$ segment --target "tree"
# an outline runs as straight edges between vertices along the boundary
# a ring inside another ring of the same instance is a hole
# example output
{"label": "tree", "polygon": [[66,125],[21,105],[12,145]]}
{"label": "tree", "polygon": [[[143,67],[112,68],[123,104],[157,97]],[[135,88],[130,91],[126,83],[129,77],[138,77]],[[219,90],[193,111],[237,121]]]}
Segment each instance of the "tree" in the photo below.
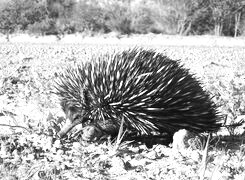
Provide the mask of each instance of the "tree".
{"label": "tree", "polygon": [[242,14],[244,10],[245,4],[244,0],[211,0],[210,3],[210,8],[212,12],[212,16],[214,21],[214,29],[215,35],[222,35],[220,34],[237,36],[241,19],[241,14]]}
{"label": "tree", "polygon": [[2,33],[7,35],[7,39],[9,42],[9,35],[15,31],[18,25],[20,14],[19,8],[20,10],[20,5],[18,1],[19,0],[9,0],[7,1],[2,1],[0,7],[1,7],[0,12],[0,29]]}
{"label": "tree", "polygon": [[244,13],[245,9],[245,4],[244,0],[233,0],[232,3],[232,17],[234,14],[234,36],[235,38],[238,34],[241,18],[242,13]]}
{"label": "tree", "polygon": [[47,4],[48,16],[51,21],[49,22],[52,22],[49,30],[49,34],[58,34],[62,33],[62,34],[66,32],[67,33],[74,33],[74,29],[72,21],[73,16],[76,4],[77,4],[77,1],[75,0],[47,0]]}
{"label": "tree", "polygon": [[24,31],[29,26],[27,25],[33,24],[37,22],[39,22],[46,18],[47,14],[46,3],[44,0],[34,0],[36,1],[30,0],[9,0],[1,2],[0,7],[1,7],[0,12],[0,28],[1,32],[7,35],[8,42],[9,40],[9,34],[19,30],[23,30]]}
{"label": "tree", "polygon": [[209,33],[212,26],[211,19],[211,15],[209,8],[209,1],[205,0],[195,0],[197,1],[192,1],[188,15],[191,23],[191,28],[190,26],[189,34],[198,34],[198,35],[202,34]]}
{"label": "tree", "polygon": [[223,27],[227,20],[230,16],[232,11],[232,1],[234,0],[211,0],[210,3],[210,8],[212,12],[212,16],[214,21],[214,34],[219,36],[222,35],[223,29]]}
{"label": "tree", "polygon": [[[74,7],[73,15],[72,16],[72,20],[75,26],[77,32],[78,30],[79,32],[86,31],[93,31],[97,32],[100,31],[104,32],[108,32],[109,28],[108,30],[105,20],[107,19],[107,14],[108,14],[106,9],[101,7],[99,3],[97,1],[93,0],[80,0]],[[116,13],[120,10],[118,9],[117,8]]]}
{"label": "tree", "polygon": [[208,6],[205,4],[206,0],[178,0],[174,1],[170,0],[160,0],[162,7],[165,7],[163,11],[167,11],[169,13],[167,13],[165,18],[167,19],[171,19],[172,23],[176,23],[177,29],[177,33],[181,35],[187,35],[191,33],[193,27],[197,28],[194,23],[198,22],[197,19],[201,20],[199,19],[202,17],[202,13],[206,13],[208,10]]}
{"label": "tree", "polygon": [[36,1],[30,0],[21,0],[22,4],[21,11],[21,18],[20,20],[21,30],[26,30],[27,26],[33,24],[37,22],[40,22],[47,18],[48,13],[47,10],[46,6],[46,2],[42,0],[34,0]]}

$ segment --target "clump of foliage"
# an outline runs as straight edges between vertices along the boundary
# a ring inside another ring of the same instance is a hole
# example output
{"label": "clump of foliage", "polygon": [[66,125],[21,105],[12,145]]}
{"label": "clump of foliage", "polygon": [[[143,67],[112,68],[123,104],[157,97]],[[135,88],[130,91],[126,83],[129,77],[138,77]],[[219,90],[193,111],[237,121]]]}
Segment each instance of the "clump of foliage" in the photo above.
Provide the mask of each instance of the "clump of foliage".
{"label": "clump of foliage", "polygon": [[148,1],[124,0],[115,1],[111,0],[107,1],[91,0],[38,0],[34,1],[28,0],[6,0],[0,2],[0,31],[7,35],[14,32],[26,32],[44,35],[55,34],[55,35],[76,33],[77,32],[87,32],[100,33],[117,32],[121,34],[127,34],[138,33],[142,34],[151,33],[177,34],[182,35],[195,35],[210,34],[230,36],[244,35],[245,11],[245,5],[243,0],[216,0],[212,1],[200,0],[179,0],[175,1],[165,0],[152,0]]}

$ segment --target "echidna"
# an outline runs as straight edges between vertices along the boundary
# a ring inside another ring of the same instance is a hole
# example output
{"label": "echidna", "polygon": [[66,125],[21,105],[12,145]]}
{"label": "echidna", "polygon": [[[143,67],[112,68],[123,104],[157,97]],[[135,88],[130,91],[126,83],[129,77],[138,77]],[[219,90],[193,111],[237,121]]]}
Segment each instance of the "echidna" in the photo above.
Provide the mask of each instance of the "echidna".
{"label": "echidna", "polygon": [[60,132],[60,136],[64,136],[72,127],[79,123],[83,123],[89,120],[93,125],[108,134],[112,134],[118,131],[123,118],[124,120],[124,127],[131,131],[135,131],[141,135],[148,135],[165,132],[172,134],[180,129],[185,129],[196,132],[216,131],[220,127],[217,109],[215,104],[212,101],[208,93],[204,91],[199,81],[178,61],[174,61],[163,55],[152,50],[139,49],[135,48],[119,53],[110,54],[108,53],[103,56],[94,58],[90,61],[77,66],[78,67],[68,69],[58,77],[56,88],[57,92],[61,99],[61,105],[68,118],[73,122],[70,126]]}

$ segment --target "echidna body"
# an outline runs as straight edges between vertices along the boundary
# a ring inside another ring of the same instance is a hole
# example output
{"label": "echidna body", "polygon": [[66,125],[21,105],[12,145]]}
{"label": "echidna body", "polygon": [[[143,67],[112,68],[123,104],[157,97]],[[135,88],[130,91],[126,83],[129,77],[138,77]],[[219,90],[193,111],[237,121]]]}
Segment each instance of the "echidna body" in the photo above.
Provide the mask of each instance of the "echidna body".
{"label": "echidna body", "polygon": [[[71,121],[73,122],[78,119],[82,123],[87,120],[110,133],[110,127],[115,127],[119,129],[121,123],[124,118],[125,127],[130,130],[136,131],[140,134],[144,134],[149,135],[157,132],[161,133],[164,132],[173,133],[180,129],[185,129],[196,132],[215,131],[220,127],[217,109],[207,92],[204,91],[199,81],[186,69],[177,61],[172,60],[165,56],[152,50],[132,49],[121,53],[109,54],[105,54],[104,56],[92,59],[91,62],[84,63],[73,69],[69,69],[62,74],[60,76],[56,86],[57,92],[61,99],[61,106]],[[67,133],[72,128],[68,128],[63,134]]]}

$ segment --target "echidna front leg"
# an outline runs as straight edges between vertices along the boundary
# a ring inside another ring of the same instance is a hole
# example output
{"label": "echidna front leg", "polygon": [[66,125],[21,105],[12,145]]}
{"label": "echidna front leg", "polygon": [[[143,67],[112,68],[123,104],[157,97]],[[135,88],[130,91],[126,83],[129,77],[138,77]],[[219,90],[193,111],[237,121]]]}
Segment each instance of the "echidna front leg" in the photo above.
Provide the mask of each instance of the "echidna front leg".
{"label": "echidna front leg", "polygon": [[59,137],[61,138],[65,136],[72,128],[79,124],[81,124],[81,119],[76,119],[75,121],[70,124],[69,124],[62,129],[61,130],[58,134]]}
{"label": "echidna front leg", "polygon": [[[112,136],[116,136],[118,133],[119,129],[116,125],[109,121],[104,122],[106,123],[102,122],[95,124],[89,124],[84,126],[86,127],[82,128],[82,139],[86,141],[93,141],[98,140],[104,137]],[[69,131],[77,125],[83,123],[85,118],[80,118],[76,119],[71,123],[65,126],[58,134],[59,137],[61,138],[65,136]]]}
{"label": "echidna front leg", "polygon": [[82,140],[89,141],[93,141],[98,140],[105,135],[104,131],[103,130],[99,128],[94,125],[88,125],[83,128],[82,136]]}
{"label": "echidna front leg", "polygon": [[108,137],[114,137],[118,134],[119,130],[118,126],[117,126],[114,124],[109,120],[105,121],[107,122],[98,122],[95,124],[90,124],[84,127],[83,130],[82,139],[86,141],[93,141],[100,140],[104,139]]}
{"label": "echidna front leg", "polygon": [[98,122],[95,124],[89,124],[83,128],[82,137],[83,140],[88,141],[92,141],[101,140],[110,136],[113,137],[117,135],[119,130],[119,129],[116,125],[112,123],[108,120],[105,122]]}
{"label": "echidna front leg", "polygon": [[66,119],[69,120],[69,124],[68,124],[63,128],[61,130],[58,134],[59,137],[61,138],[65,136],[72,128],[79,124],[81,124],[88,120],[84,115],[84,110],[79,110],[81,109],[77,108],[72,104],[67,103],[67,101],[63,101],[62,100],[61,105],[66,115]]}
{"label": "echidna front leg", "polygon": [[86,114],[85,110],[80,110],[82,109],[78,108],[72,104],[70,104],[65,101],[60,103],[66,115],[67,121],[68,119],[70,123],[63,128],[61,130],[58,134],[60,138],[64,137],[69,131],[77,125],[80,124],[85,125],[82,129],[82,139],[88,141],[92,141],[101,139],[102,137],[109,136],[115,136],[118,134],[119,128],[115,123],[113,120],[109,119],[103,121],[99,120],[95,120],[87,118],[85,114]]}

